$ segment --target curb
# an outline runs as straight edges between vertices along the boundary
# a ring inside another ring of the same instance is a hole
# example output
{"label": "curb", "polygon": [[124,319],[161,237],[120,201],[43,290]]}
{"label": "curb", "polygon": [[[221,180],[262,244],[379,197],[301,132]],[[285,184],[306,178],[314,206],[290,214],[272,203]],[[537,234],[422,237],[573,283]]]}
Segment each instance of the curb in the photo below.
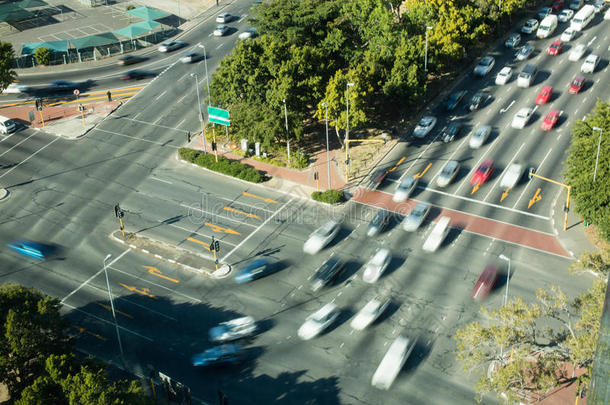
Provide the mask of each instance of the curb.
{"label": "curb", "polygon": [[[187,270],[201,275],[205,275],[217,279],[221,279],[227,277],[231,271],[231,266],[228,264],[223,264],[219,269],[212,272],[202,269],[198,269],[188,265],[180,263],[175,260],[166,258],[160,255],[152,253],[146,249],[140,248],[121,239],[116,237],[114,234],[116,230],[109,235],[111,239],[122,244],[123,245],[128,247],[133,250],[141,252],[160,260],[182,267]],[[186,249],[170,245],[166,243],[142,236],[136,236],[141,239],[145,239],[172,249],[178,250],[183,252],[201,257],[201,258],[209,260],[210,258],[201,255],[190,251]]]}

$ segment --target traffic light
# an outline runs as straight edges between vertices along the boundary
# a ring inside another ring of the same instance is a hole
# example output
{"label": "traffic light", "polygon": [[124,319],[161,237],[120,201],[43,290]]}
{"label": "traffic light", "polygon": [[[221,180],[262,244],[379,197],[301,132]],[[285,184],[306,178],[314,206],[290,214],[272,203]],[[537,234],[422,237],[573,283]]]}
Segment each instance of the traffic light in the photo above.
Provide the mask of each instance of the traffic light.
{"label": "traffic light", "polygon": [[43,100],[40,98],[36,98],[35,103],[36,108],[38,111],[42,111],[43,105]]}
{"label": "traffic light", "polygon": [[318,172],[314,172],[314,180],[318,180],[319,178]]}
{"label": "traffic light", "polygon": [[115,215],[118,219],[120,216],[120,208],[119,204],[116,204],[114,207]]}
{"label": "traffic light", "polygon": [[219,252],[220,248],[219,250],[219,242],[220,241],[216,240],[214,242],[214,250],[217,252]]}
{"label": "traffic light", "polygon": [[190,144],[191,140],[191,134],[189,130],[187,133],[187,140]]}

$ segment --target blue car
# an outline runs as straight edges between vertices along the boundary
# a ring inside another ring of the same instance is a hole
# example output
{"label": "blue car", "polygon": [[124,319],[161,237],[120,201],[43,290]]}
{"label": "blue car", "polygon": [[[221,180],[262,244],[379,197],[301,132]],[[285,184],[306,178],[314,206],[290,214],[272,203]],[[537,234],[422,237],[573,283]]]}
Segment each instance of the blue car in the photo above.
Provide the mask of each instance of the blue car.
{"label": "blue car", "polygon": [[260,278],[269,274],[273,272],[277,269],[278,263],[275,259],[268,257],[263,257],[251,261],[243,267],[237,271],[237,273],[234,278],[237,283],[245,283]]}
{"label": "blue car", "polygon": [[244,353],[241,346],[236,344],[228,344],[226,345],[217,346],[200,353],[196,354],[192,356],[191,361],[192,365],[196,367],[202,367],[222,364],[231,363],[235,363],[242,360],[244,356]]}
{"label": "blue car", "polygon": [[18,240],[7,244],[8,247],[21,254],[30,257],[42,260],[45,256],[47,248],[40,244],[35,242],[24,240]]}

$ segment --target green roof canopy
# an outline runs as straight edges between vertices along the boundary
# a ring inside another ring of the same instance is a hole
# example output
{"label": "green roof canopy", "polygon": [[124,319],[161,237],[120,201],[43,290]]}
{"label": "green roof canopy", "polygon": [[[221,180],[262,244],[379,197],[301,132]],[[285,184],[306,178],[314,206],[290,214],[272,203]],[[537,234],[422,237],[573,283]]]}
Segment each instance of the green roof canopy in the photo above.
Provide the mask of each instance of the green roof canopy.
{"label": "green roof canopy", "polygon": [[34,13],[19,7],[16,7],[11,4],[0,4],[0,22],[8,22],[19,21],[33,18],[35,17]]}
{"label": "green roof canopy", "polygon": [[68,48],[68,40],[61,40],[59,41],[38,42],[30,43],[23,43],[21,51],[21,55],[28,55],[33,54],[36,49],[43,47],[47,48],[54,52],[67,52]]}
{"label": "green roof canopy", "polygon": [[141,18],[145,20],[153,20],[171,15],[169,13],[163,12],[156,9],[145,6],[141,7],[137,8],[124,12],[127,14],[133,15],[133,16]]}
{"label": "green roof canopy", "polygon": [[114,43],[120,42],[118,38],[111,32],[99,34],[89,36],[71,39],[69,40],[73,47],[77,49],[81,49],[98,46]]}
{"label": "green roof canopy", "polygon": [[124,37],[133,38],[151,31],[155,28],[161,24],[154,21],[143,21],[141,22],[132,24],[124,28],[113,31],[116,34]]}

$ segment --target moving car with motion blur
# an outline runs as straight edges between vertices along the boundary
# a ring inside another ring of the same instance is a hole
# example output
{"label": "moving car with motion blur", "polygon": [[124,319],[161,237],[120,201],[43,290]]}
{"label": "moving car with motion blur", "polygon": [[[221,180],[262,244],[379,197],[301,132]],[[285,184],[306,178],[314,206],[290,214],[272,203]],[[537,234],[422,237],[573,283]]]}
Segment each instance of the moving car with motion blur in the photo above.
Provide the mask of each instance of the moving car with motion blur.
{"label": "moving car with motion blur", "polygon": [[408,214],[403,223],[403,229],[408,232],[412,232],[418,229],[425,219],[429,213],[430,209],[430,205],[425,203],[418,203],[409,214]]}
{"label": "moving car with motion blur", "polygon": [[257,327],[253,317],[247,316],[238,318],[225,322],[223,322],[209,330],[209,339],[213,342],[225,342],[240,339],[251,335],[256,331]]}
{"label": "moving car with motion blur", "polygon": [[395,190],[392,200],[395,202],[402,202],[406,200],[412,193],[415,189],[419,181],[419,178],[414,176],[407,176],[399,183]]}
{"label": "moving car with motion blur", "polygon": [[279,268],[279,263],[277,260],[270,257],[262,257],[253,260],[245,264],[243,267],[236,271],[235,281],[239,284],[255,280],[275,272]]}
{"label": "moving car with motion blur", "polygon": [[437,179],[437,185],[440,187],[445,187],[451,183],[456,176],[459,171],[461,166],[459,162],[454,160],[452,160],[447,162],[441,171]]}
{"label": "moving car with motion blur", "polygon": [[380,315],[384,312],[390,303],[390,299],[383,300],[377,299],[379,298],[374,298],[367,303],[356,315],[349,325],[356,330],[363,330],[378,319]]}
{"label": "moving car with motion blur", "polygon": [[476,170],[471,179],[471,185],[481,185],[487,181],[491,176],[494,170],[494,163],[493,159],[488,158],[483,161]]}
{"label": "moving car with motion blur", "polygon": [[389,250],[385,248],[382,248],[377,250],[374,256],[370,259],[366,265],[365,270],[363,274],[363,281],[367,283],[372,283],[376,282],[387,268],[391,260],[391,254]]}
{"label": "moving car with motion blur", "polygon": [[341,258],[334,254],[329,258],[317,269],[312,278],[310,283],[312,292],[315,292],[319,290],[323,287],[329,284],[339,276],[343,271],[345,263]]}
{"label": "moving car with motion blur", "polygon": [[191,358],[191,364],[195,367],[203,367],[226,364],[233,364],[242,361],[244,358],[244,352],[241,346],[236,344],[228,344],[219,346],[208,349],[201,353],[193,355]]}
{"label": "moving car with motion blur", "polygon": [[308,239],[304,244],[303,249],[304,252],[312,255],[317,253],[321,250],[336,237],[340,229],[340,224],[335,221],[328,221],[313,232],[310,235]]}
{"label": "moving car with motion blur", "polygon": [[298,331],[298,336],[303,340],[309,340],[317,336],[332,324],[339,314],[339,308],[332,302],[327,304],[311,315],[307,317],[305,321]]}
{"label": "moving car with motion blur", "polygon": [[372,219],[367,229],[366,234],[368,237],[372,237],[376,236],[382,232],[386,227],[389,223],[391,216],[391,212],[384,209],[380,209],[377,213]]}
{"label": "moving car with motion blur", "polygon": [[392,343],[381,361],[372,378],[371,383],[375,388],[388,390],[401,370],[409,356],[415,347],[416,341],[405,336],[399,335]]}
{"label": "moving car with motion blur", "polygon": [[494,286],[498,276],[498,268],[494,265],[488,265],[481,274],[475,284],[472,294],[473,299],[477,300],[481,300],[486,297],[493,287]]}

